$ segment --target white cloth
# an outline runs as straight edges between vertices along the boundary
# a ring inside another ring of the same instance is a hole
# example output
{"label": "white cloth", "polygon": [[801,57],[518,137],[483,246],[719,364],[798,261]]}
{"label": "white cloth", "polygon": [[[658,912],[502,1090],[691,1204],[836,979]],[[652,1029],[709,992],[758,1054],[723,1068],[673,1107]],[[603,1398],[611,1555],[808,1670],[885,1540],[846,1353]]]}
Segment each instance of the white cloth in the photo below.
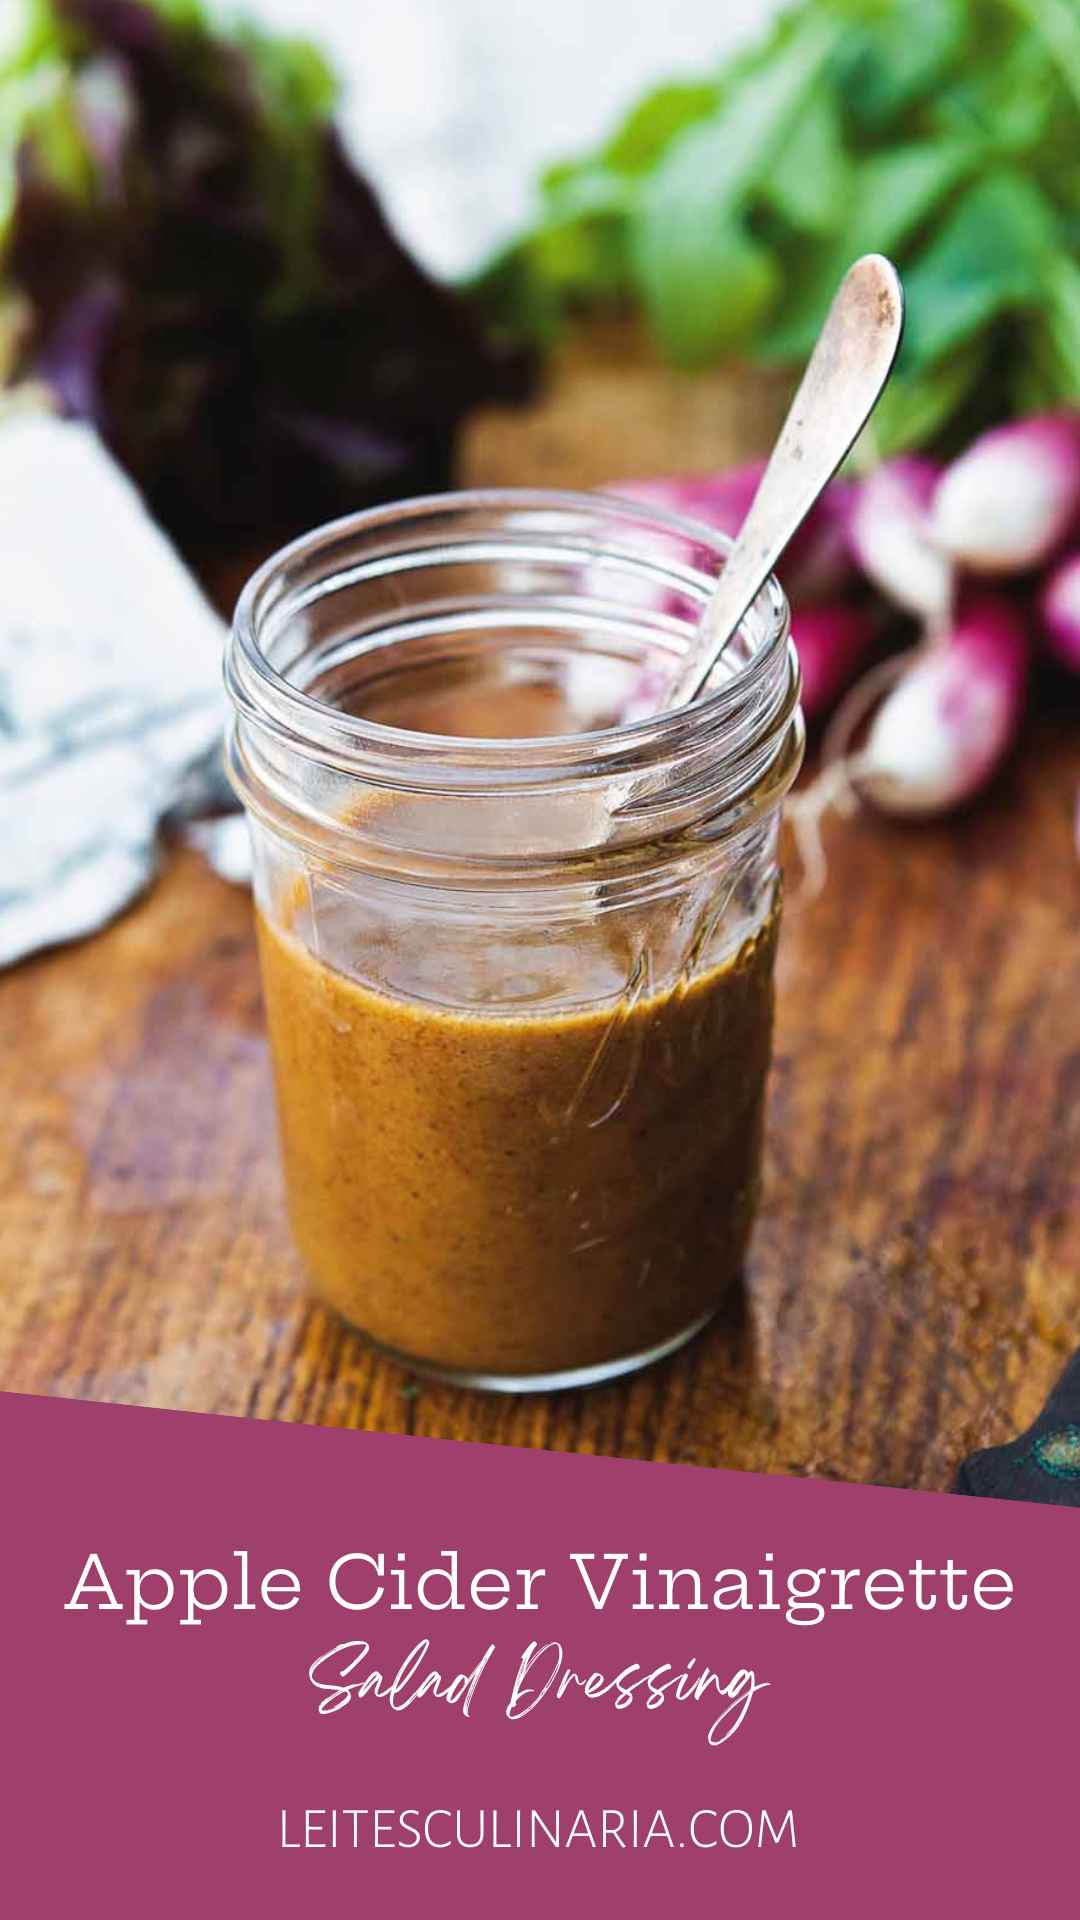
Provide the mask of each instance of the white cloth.
{"label": "white cloth", "polygon": [[84,935],[107,922],[145,886],[156,866],[159,824],[182,795],[190,806],[193,778],[214,760],[225,713],[220,666],[225,630],[133,487],[85,426],[26,411],[0,416],[0,812],[6,824],[0,896],[0,966],[38,948]]}
{"label": "white cloth", "polygon": [[535,176],[549,162],[595,147],[646,90],[672,78],[700,78],[765,29],[780,0],[668,0],[651,8],[614,0],[510,0],[347,0],[253,0],[249,10],[274,29],[310,35],[328,50],[345,83],[340,120],[351,150],[374,181],[399,235],[435,273],[451,277],[474,270],[493,248],[508,240],[535,209]]}

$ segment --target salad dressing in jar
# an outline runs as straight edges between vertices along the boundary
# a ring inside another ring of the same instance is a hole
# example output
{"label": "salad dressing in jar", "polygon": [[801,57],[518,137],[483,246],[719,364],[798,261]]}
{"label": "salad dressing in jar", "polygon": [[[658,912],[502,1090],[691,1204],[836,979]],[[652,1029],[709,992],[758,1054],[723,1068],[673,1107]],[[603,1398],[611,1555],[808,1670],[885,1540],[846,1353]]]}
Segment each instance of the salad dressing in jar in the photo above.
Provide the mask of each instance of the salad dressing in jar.
{"label": "salad dressing in jar", "polygon": [[354,1325],[409,1365],[469,1384],[510,1389],[588,1383],[649,1362],[693,1335],[736,1282],[753,1219],[759,1182],[779,906],[776,848],[780,806],[802,756],[798,679],[782,595],[771,582],[749,613],[706,695],[689,709],[620,724],[638,689],[668,676],[695,627],[727,543],[710,531],[604,496],[512,492],[448,496],[365,513],[296,542],[257,573],[240,601],[230,654],[231,770],[253,826],[259,940],[292,1228],[316,1290]]}

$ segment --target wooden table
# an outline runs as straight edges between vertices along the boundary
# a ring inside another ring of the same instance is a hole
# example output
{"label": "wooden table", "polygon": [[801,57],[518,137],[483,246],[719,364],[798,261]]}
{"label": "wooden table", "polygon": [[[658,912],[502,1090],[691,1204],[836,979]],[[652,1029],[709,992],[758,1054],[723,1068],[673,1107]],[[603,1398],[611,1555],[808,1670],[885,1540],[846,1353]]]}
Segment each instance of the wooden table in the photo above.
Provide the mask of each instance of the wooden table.
{"label": "wooden table", "polygon": [[[749,1263],[745,1302],[673,1360],[629,1381],[579,1394],[488,1398],[415,1380],[371,1352],[330,1313],[308,1302],[285,1226],[249,901],[188,854],[171,856],[151,896],[100,937],[27,963],[0,982],[3,1161],[0,1167],[0,1386],[15,1390],[524,1445],[933,1487],[947,1486],[961,1453],[1027,1423],[1080,1334],[1080,874],[1072,842],[1072,795],[1080,775],[1080,722],[1041,721],[1018,764],[977,812],[948,826],[904,829],[867,817],[830,826],[826,891],[787,914],[765,1200]],[[774,386],[717,381],[693,388],[644,368],[633,347],[616,339],[567,357],[548,400],[526,419],[487,419],[471,434],[466,463],[471,480],[591,483],[635,471],[717,463],[767,439],[781,399]]]}

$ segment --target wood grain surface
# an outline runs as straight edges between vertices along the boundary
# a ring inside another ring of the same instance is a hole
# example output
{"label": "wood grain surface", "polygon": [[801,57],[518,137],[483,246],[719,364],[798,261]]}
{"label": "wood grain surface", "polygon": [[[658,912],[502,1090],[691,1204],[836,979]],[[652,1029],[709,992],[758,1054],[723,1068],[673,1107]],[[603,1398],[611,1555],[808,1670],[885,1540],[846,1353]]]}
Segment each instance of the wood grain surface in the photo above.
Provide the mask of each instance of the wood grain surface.
{"label": "wood grain surface", "polygon": [[[1080,875],[1072,843],[1072,796],[1080,774],[1080,717],[1037,724],[1022,755],[986,804],[951,825],[904,829],[867,817],[831,824],[824,894],[790,904],[782,943],[766,1193],[740,1305],[675,1359],[627,1381],[583,1393],[489,1398],[409,1378],[307,1297],[285,1224],[249,900],[187,854],[170,854],[153,894],[100,937],[30,962],[0,980],[0,1386],[7,1389],[514,1444],[934,1487],[948,1485],[960,1455],[1029,1421],[1080,1332]],[[466,470],[474,481],[589,484],[629,473],[723,462],[767,441],[783,398],[770,383],[684,383],[646,368],[632,344],[616,339],[567,356],[548,399],[529,416],[483,420],[469,437]]]}

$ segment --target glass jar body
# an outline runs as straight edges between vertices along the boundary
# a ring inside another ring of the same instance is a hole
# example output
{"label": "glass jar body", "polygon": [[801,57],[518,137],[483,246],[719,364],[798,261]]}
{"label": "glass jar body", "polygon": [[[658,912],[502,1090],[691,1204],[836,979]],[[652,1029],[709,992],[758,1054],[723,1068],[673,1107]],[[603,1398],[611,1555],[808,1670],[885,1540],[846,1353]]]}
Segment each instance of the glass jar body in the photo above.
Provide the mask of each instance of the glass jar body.
{"label": "glass jar body", "polygon": [[[802,749],[788,666],[788,690],[774,703],[769,750],[716,806],[700,775],[717,760],[667,733],[605,764],[598,733],[528,743],[415,735],[387,725],[353,737],[354,757],[273,734],[241,706],[232,762],[252,823],[258,931],[289,1204],[295,1238],[317,1292],[374,1341],[412,1365],[471,1384],[510,1388],[585,1383],[646,1363],[692,1336],[737,1281],[758,1197],[780,898],[776,858],[780,802]],[[481,682],[496,706],[531,678],[546,700],[579,660],[614,657],[595,637],[595,545],[573,559],[573,578],[594,609],[587,643],[569,610],[567,556],[558,556],[558,594],[501,550],[482,584],[470,556],[470,606],[488,609],[477,658],[435,644],[448,621],[445,573],[427,600],[413,578],[365,659],[306,630],[303,658],[323,651],[308,687],[349,666],[350,702],[401,712],[431,680],[444,710]],[[545,606],[543,644],[530,634],[526,673],[520,643],[523,607]],[[650,627],[639,604],[613,615],[621,636]],[[419,624],[426,634],[420,670],[408,648]],[[649,606],[671,600],[667,581],[648,587]],[[648,667],[649,631],[632,671]]]}

